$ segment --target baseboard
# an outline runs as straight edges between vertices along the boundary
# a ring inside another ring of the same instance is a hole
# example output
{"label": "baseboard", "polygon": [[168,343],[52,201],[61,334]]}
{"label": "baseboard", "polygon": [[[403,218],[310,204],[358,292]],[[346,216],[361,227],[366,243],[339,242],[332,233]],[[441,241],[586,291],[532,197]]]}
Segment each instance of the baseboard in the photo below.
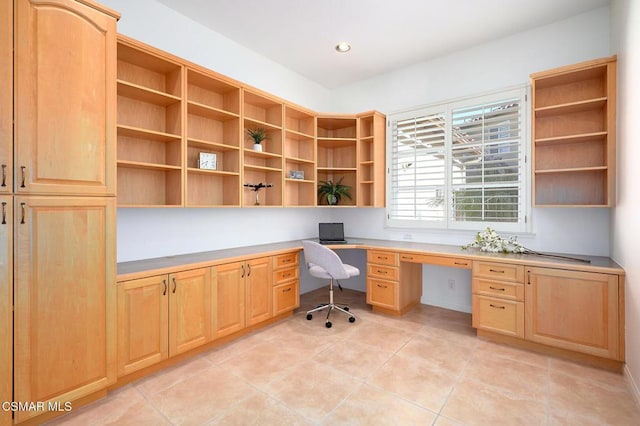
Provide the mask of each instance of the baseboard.
{"label": "baseboard", "polygon": [[438,300],[434,300],[426,298],[423,296],[420,301],[421,304],[429,305],[460,312],[471,313],[472,311],[470,306],[460,304],[452,303],[447,303],[446,301]]}
{"label": "baseboard", "polygon": [[635,400],[638,406],[640,406],[640,389],[634,379],[629,370],[628,365],[625,364],[623,371],[625,376],[627,380],[628,385]]}

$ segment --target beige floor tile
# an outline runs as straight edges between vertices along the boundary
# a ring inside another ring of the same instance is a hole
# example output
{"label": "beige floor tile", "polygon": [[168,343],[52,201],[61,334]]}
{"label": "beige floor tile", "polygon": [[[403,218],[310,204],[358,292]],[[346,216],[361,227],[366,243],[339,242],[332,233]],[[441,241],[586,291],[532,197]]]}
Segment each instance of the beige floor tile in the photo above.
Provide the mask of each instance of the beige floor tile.
{"label": "beige floor tile", "polygon": [[217,425],[228,425],[232,426],[241,425],[280,426],[302,426],[315,424],[289,409],[279,402],[262,393],[258,393],[236,405],[223,415],[209,424],[210,426]]}
{"label": "beige floor tile", "polygon": [[582,378],[551,371],[550,376],[550,405],[553,418],[560,423],[567,423],[559,420],[578,417],[593,420],[601,424],[640,425],[640,409],[629,391],[625,388],[614,387],[586,378]]}
{"label": "beige floor tile", "polygon": [[433,368],[442,369],[455,376],[461,373],[464,368],[474,354],[475,344],[470,344],[458,343],[449,339],[440,339],[416,335],[403,347],[396,354],[411,359],[419,359],[429,364]]}
{"label": "beige floor tile", "polygon": [[268,384],[265,388],[267,394],[277,399],[289,408],[308,419],[317,422],[321,420],[333,410],[359,386],[360,382],[322,363],[310,361],[301,364],[289,370],[276,380]]}
{"label": "beige floor tile", "polygon": [[381,369],[368,379],[367,383],[385,390],[436,413],[440,411],[456,381],[456,376],[442,369],[436,368],[420,359],[410,358],[394,355]]}
{"label": "beige floor tile", "polygon": [[239,338],[214,348],[201,356],[212,364],[219,364],[232,358],[236,358],[241,354],[252,350],[255,346],[264,342],[265,340],[260,336],[260,332],[258,331],[253,333]]}
{"label": "beige floor tile", "polygon": [[451,420],[468,425],[545,425],[547,420],[547,406],[544,402],[510,393],[497,390],[493,387],[480,384],[463,379],[457,383],[441,414]]}
{"label": "beige floor tile", "polygon": [[160,371],[138,381],[134,383],[135,387],[146,396],[162,391],[178,383],[197,375],[201,372],[210,368],[211,364],[199,356],[194,358],[186,360],[179,364]]}
{"label": "beige floor tile", "polygon": [[480,354],[484,353],[489,355],[516,360],[524,363],[543,368],[548,368],[549,364],[549,356],[530,351],[506,345],[496,343],[489,341],[479,339],[478,343],[476,347],[476,353]]}
{"label": "beige floor tile", "polygon": [[549,367],[551,371],[573,376],[583,379],[593,380],[599,383],[614,387],[616,388],[627,389],[627,384],[626,379],[623,374],[585,365],[562,359],[550,358],[550,362]]}
{"label": "beige floor tile", "polygon": [[437,415],[435,413],[417,406],[390,393],[364,383],[357,389],[321,423],[327,425],[428,425],[432,424]]}
{"label": "beige floor tile", "polygon": [[382,350],[384,349],[372,350],[370,346],[359,342],[351,341],[341,341],[331,345],[324,350],[313,357],[313,360],[326,365],[338,371],[342,372],[347,376],[352,376],[358,379],[365,379],[381,368],[383,364],[393,356],[393,352]]}
{"label": "beige floor tile", "polygon": [[400,327],[386,325],[386,324],[367,322],[360,325],[353,331],[349,337],[350,341],[363,343],[386,351],[395,352],[404,346],[411,338],[413,334],[406,331],[398,324]]}
{"label": "beige floor tile", "polygon": [[149,402],[165,416],[171,423],[179,425],[201,425],[224,414],[236,404],[256,393],[256,389],[219,366],[211,366],[206,370],[202,371],[196,376],[148,397]]}
{"label": "beige floor tile", "polygon": [[483,351],[472,358],[462,374],[466,379],[498,388],[504,391],[526,396],[538,400],[542,402],[546,402],[548,397],[549,375],[548,369],[524,363],[508,358],[503,358],[491,355]]}

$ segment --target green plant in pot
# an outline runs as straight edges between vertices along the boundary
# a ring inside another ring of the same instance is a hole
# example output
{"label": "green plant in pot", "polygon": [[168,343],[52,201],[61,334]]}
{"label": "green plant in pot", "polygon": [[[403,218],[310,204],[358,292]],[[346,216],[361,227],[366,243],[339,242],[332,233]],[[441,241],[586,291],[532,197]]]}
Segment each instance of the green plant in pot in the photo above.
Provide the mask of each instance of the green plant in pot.
{"label": "green plant in pot", "polygon": [[247,129],[247,133],[254,143],[253,148],[256,151],[262,151],[262,147],[261,143],[266,139],[267,135],[265,128],[257,128],[255,129]]}
{"label": "green plant in pot", "polygon": [[337,205],[341,200],[343,196],[351,200],[352,199],[350,191],[352,187],[342,184],[343,176],[338,181],[334,183],[332,180],[324,181],[320,181],[318,187],[318,193],[320,201],[326,199],[327,204],[332,205]]}

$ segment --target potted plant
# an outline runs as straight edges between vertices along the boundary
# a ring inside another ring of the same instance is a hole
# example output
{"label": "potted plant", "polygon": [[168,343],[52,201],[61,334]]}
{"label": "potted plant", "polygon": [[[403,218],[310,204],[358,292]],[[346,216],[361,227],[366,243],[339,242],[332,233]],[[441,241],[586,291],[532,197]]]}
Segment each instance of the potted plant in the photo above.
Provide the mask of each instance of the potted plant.
{"label": "potted plant", "polygon": [[257,128],[255,129],[247,129],[247,133],[254,143],[253,148],[256,151],[262,151],[262,147],[261,142],[266,139],[267,135],[265,128]]}
{"label": "potted plant", "polygon": [[327,204],[332,205],[337,205],[343,197],[349,198],[351,200],[352,198],[350,193],[351,187],[346,185],[342,184],[343,176],[335,183],[331,180],[325,181],[320,181],[318,187],[318,193],[320,201],[325,197]]}

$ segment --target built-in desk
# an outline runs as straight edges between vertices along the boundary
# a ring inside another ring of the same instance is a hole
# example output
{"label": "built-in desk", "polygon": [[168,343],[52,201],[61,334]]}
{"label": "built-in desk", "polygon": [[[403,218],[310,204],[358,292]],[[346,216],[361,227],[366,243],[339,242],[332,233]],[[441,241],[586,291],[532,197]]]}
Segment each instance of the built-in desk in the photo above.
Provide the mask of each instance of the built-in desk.
{"label": "built-in desk", "polygon": [[[367,301],[375,312],[402,315],[420,302],[422,290],[422,264],[470,269],[472,273],[472,311],[473,325],[480,336],[562,355],[573,354],[577,357],[609,367],[620,368],[624,359],[624,270],[609,258],[593,256],[577,256],[590,262],[582,262],[534,255],[491,253],[482,252],[477,249],[463,249],[459,246],[373,239],[352,238],[353,243],[337,245],[335,249],[359,249],[367,251]],[[297,253],[303,249],[300,240],[268,244],[118,263],[118,285],[134,280],[204,268],[223,269],[221,265],[235,264],[240,265],[253,259],[270,257],[274,259],[272,268],[281,268],[280,281],[291,272],[275,260],[296,253],[294,265],[298,266]],[[297,305],[287,294],[289,302],[278,310],[280,315],[290,314]],[[290,292],[300,287],[291,285],[281,290]],[[214,271],[213,282],[217,283]]]}

